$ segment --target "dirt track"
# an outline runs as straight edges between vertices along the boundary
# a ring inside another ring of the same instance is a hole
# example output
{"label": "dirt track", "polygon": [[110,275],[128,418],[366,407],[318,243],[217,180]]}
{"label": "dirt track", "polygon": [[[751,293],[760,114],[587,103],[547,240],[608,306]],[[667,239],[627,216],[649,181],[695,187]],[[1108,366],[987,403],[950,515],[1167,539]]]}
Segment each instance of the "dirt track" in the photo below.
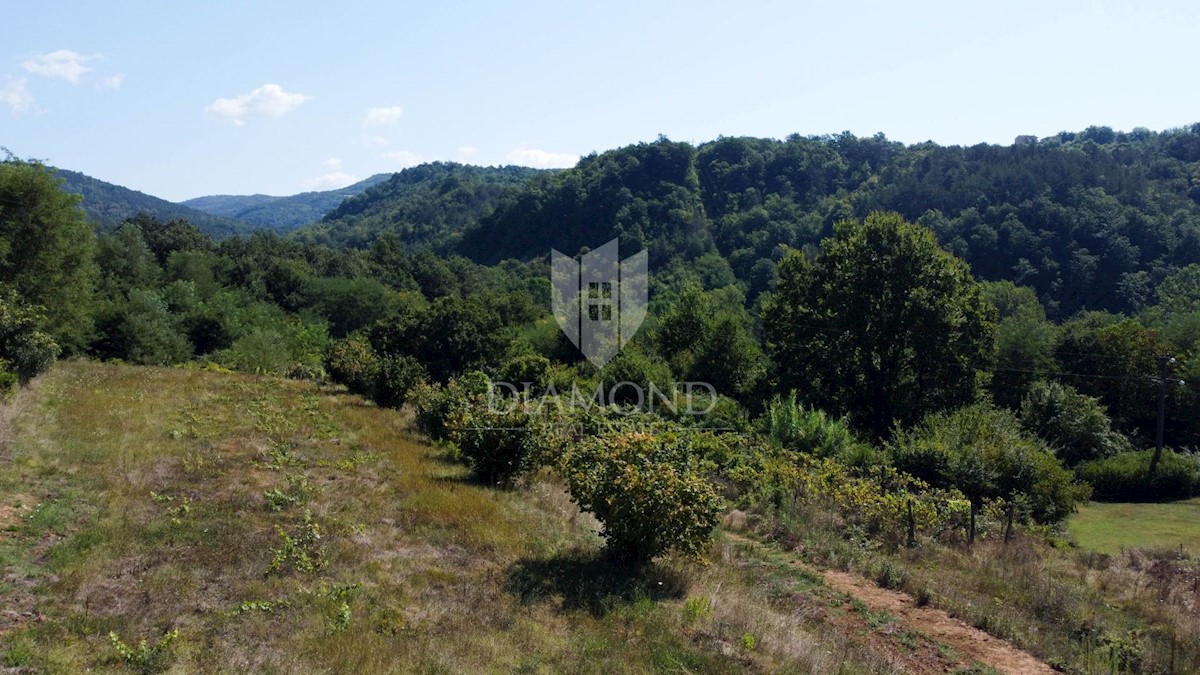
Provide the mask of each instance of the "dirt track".
{"label": "dirt track", "polygon": [[933,639],[953,646],[956,651],[972,660],[976,660],[1007,674],[1019,675],[1056,673],[1052,668],[1029,653],[951,616],[943,610],[929,607],[918,607],[912,597],[906,594],[882,588],[860,576],[849,573],[829,570],[821,573],[827,584],[836,590],[852,595],[874,612],[885,611],[898,617],[908,628],[916,630]]}

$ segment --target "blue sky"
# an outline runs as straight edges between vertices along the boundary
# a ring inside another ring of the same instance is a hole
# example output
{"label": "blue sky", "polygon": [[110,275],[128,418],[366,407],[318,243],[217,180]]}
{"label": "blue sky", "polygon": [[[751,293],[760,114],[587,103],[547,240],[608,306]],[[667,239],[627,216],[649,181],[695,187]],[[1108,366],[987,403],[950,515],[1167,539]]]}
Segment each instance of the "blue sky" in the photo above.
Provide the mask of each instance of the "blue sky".
{"label": "blue sky", "polygon": [[1187,2],[848,2],[806,3],[612,2],[437,3],[221,2],[4,2],[4,39],[0,44],[0,146],[174,201],[206,194],[285,194],[333,187],[435,158],[483,164],[570,165],[580,155],[665,136],[698,143],[722,135],[773,136],[880,132],[907,143],[928,140],[949,144],[1010,143],[1017,134],[1045,135],[1097,125],[1162,129],[1200,121],[1195,43],[1200,7]]}

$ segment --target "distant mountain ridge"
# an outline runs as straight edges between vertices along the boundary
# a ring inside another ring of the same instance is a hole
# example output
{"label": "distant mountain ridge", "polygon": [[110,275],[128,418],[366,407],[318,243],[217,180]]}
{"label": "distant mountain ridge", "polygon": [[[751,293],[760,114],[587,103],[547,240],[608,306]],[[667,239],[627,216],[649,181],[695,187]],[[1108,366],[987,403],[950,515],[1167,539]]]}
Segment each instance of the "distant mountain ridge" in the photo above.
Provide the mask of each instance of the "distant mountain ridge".
{"label": "distant mountain ridge", "polygon": [[81,195],[82,201],[81,205],[90,220],[102,229],[113,229],[126,220],[143,212],[161,220],[186,219],[205,233],[215,238],[221,238],[241,234],[247,234],[258,228],[243,220],[215,215],[94,178],[81,173],[59,168],[55,174],[63,180],[63,188],[66,192]]}
{"label": "distant mountain ridge", "polygon": [[395,234],[407,245],[426,246],[445,252],[451,248],[465,230],[504,205],[509,197],[538,177],[555,172],[517,166],[488,167],[446,162],[433,162],[406,169],[342,202],[318,222],[299,229],[293,234],[297,239],[339,246],[363,247],[369,245],[383,234]]}
{"label": "distant mountain ridge", "polygon": [[214,195],[198,197],[180,202],[185,206],[216,216],[239,220],[281,233],[286,233],[302,226],[317,222],[340,205],[346,199],[360,194],[373,186],[386,181],[394,175],[385,173],[375,175],[346,187],[325,191],[312,191],[288,196],[252,195]]}

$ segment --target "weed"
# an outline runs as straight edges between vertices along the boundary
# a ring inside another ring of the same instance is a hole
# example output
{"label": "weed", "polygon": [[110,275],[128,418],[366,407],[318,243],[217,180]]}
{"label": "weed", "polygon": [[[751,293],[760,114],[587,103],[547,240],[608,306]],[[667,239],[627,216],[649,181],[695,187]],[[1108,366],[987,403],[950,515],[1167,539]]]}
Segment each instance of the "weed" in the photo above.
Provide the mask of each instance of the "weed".
{"label": "weed", "polygon": [[758,640],[754,634],[746,632],[741,636],[741,645],[744,650],[749,651],[754,651],[758,645]]}
{"label": "weed", "polygon": [[173,643],[179,638],[179,629],[172,629],[152,644],[145,639],[141,640],[136,648],[128,646],[115,632],[109,632],[109,639],[113,647],[124,663],[140,673],[150,673],[159,672],[166,669]]}
{"label": "weed", "polygon": [[684,606],[684,616],[687,623],[692,624],[702,621],[706,621],[712,617],[713,611],[713,605],[711,599],[707,597],[695,597],[686,599]]}
{"label": "weed", "polygon": [[310,501],[316,491],[315,487],[309,481],[306,475],[299,473],[286,475],[287,486],[286,490],[274,489],[262,493],[269,511],[281,511],[294,506],[305,505]]}
{"label": "weed", "polygon": [[289,570],[304,573],[311,573],[323,567],[324,561],[319,543],[321,539],[321,527],[313,518],[311,510],[305,509],[301,522],[296,525],[294,536],[282,527],[277,527],[277,533],[283,541],[281,546],[272,550],[274,554],[268,573],[283,573]]}

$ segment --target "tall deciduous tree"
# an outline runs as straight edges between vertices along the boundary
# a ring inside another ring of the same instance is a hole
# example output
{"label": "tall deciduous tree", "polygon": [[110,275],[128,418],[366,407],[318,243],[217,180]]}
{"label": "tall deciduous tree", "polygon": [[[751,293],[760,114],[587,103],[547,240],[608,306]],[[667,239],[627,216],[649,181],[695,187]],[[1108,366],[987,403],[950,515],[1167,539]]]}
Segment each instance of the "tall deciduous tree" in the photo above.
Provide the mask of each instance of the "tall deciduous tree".
{"label": "tall deciduous tree", "polygon": [[35,161],[22,161],[10,155],[0,163],[0,283],[13,288],[24,302],[44,308],[47,332],[66,351],[79,351],[84,347],[91,324],[90,312],[94,270],[92,255],[94,240],[92,229],[79,206],[79,196],[64,193],[52,170]]}
{"label": "tall deciduous tree", "polygon": [[862,222],[844,221],[835,226],[835,236],[824,241],[820,253],[812,263],[801,252],[790,251],[779,266],[778,292],[764,304],[764,322],[782,390],[794,389],[824,409],[850,415],[854,423],[880,437],[886,437],[897,422],[908,426],[927,414],[971,403],[977,395],[980,377],[992,357],[995,308],[987,302],[965,263],[942,250],[929,230],[906,222],[896,214],[876,213]]}

